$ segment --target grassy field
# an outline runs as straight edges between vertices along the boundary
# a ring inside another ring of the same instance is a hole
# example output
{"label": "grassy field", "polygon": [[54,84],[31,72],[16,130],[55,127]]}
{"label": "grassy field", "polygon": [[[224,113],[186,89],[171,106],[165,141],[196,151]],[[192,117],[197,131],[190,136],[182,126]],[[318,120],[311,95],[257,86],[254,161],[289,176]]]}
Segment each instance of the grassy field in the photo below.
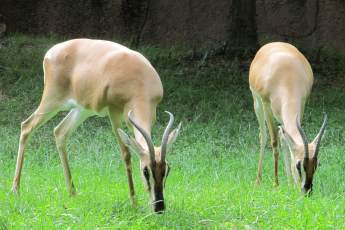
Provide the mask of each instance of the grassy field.
{"label": "grassy field", "polygon": [[180,50],[162,50],[155,47],[140,47],[141,51],[150,59],[160,74],[165,90],[164,100],[159,106],[153,137],[158,145],[167,117],[163,110],[174,112],[177,121],[183,121],[182,133],[167,158],[172,168],[168,179],[165,192],[167,211],[162,215],[153,214],[148,205],[148,197],[140,179],[138,158],[134,155],[133,160],[135,185],[139,206],[134,209],[130,206],[125,170],[108,120],[104,118],[90,118],[72,136],[68,145],[70,163],[78,195],[72,199],[68,196],[53,135],[53,129],[63,117],[63,113],[57,116],[34,134],[27,148],[23,171],[20,196],[15,196],[10,191],[15,165],[21,121],[35,110],[39,102],[43,86],[42,57],[50,46],[62,40],[55,38],[37,38],[16,35],[1,40],[0,45],[0,229],[194,229],[345,229],[345,154],[344,143],[345,111],[344,107],[345,91],[344,77],[339,80],[325,74],[316,74],[316,81],[309,101],[306,107],[303,123],[310,140],[316,135],[321,124],[323,112],[328,112],[329,124],[320,151],[321,165],[314,179],[314,192],[310,198],[304,198],[296,188],[288,187],[283,167],[282,156],[280,163],[280,187],[273,188],[273,162],[270,148],[267,146],[264,162],[263,183],[259,188],[254,185],[258,156],[258,125],[253,111],[251,94],[248,88],[247,72],[238,61],[214,60],[204,67],[197,68],[198,63],[183,59]]}

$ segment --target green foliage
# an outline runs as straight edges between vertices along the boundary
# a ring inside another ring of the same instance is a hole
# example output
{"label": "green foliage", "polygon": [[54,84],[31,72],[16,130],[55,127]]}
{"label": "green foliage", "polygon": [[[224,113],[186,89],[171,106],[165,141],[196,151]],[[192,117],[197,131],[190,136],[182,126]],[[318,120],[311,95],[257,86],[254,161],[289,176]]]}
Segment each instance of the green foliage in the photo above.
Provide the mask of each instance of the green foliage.
{"label": "green foliage", "polygon": [[31,114],[38,105],[43,85],[41,61],[46,50],[53,44],[62,40],[57,38],[37,38],[15,35],[2,40],[0,48],[0,229],[152,229],[187,229],[191,228],[224,229],[345,229],[345,187],[344,128],[345,120],[343,102],[345,91],[341,86],[326,81],[327,76],[317,74],[317,80],[306,108],[303,124],[310,139],[317,133],[322,121],[323,112],[328,112],[329,124],[323,143],[320,156],[321,166],[316,174],[313,197],[304,198],[296,188],[288,187],[281,160],[280,177],[281,187],[273,188],[273,161],[269,147],[265,156],[263,182],[260,187],[254,186],[258,154],[258,126],[252,107],[252,98],[248,87],[247,74],[236,61],[218,61],[200,69],[196,63],[183,61],[184,50],[165,51],[155,47],[143,47],[139,50],[151,60],[161,76],[165,91],[164,99],[158,108],[157,121],[152,135],[158,144],[168,117],[163,111],[168,110],[176,114],[176,121],[183,121],[183,130],[167,159],[172,167],[165,192],[167,210],[164,215],[153,215],[148,205],[148,196],[141,183],[137,156],[133,155],[134,178],[139,206],[132,209],[128,197],[127,180],[124,167],[108,121],[103,118],[90,118],[72,136],[68,145],[69,158],[78,194],[75,198],[68,197],[52,131],[54,126],[62,119],[63,113],[34,133],[27,148],[23,171],[20,196],[13,195],[10,191],[15,164],[17,147],[21,121]]}

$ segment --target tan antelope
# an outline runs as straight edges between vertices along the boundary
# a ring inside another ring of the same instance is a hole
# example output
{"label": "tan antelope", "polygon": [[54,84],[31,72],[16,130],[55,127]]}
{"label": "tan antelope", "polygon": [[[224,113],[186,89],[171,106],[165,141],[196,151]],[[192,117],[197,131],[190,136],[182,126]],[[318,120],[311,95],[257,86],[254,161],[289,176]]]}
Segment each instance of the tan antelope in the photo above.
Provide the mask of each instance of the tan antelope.
{"label": "tan antelope", "polygon": [[[313,82],[313,73],[310,64],[302,54],[293,46],[289,44],[280,42],[274,42],[263,46],[257,53],[251,64],[249,74],[249,82],[254,101],[254,106],[260,129],[260,152],[256,182],[260,184],[262,173],[262,164],[265,146],[267,141],[266,126],[268,126],[274,158],[274,168],[275,184],[278,185],[278,172],[279,142],[285,149],[285,155],[286,169],[289,177],[293,176],[296,185],[301,185],[303,193],[306,193],[312,190],[314,174],[318,165],[318,158],[320,143],[326,127],[327,121],[326,113],[319,133],[310,144],[300,124],[303,114],[306,101],[309,97]],[[276,122],[281,124],[279,131]],[[289,151],[290,157],[287,156]]]}
{"label": "tan antelope", "polygon": [[[84,39],[75,39],[55,45],[46,54],[43,62],[44,76],[44,89],[40,105],[32,115],[21,124],[21,131],[17,161],[12,191],[19,192],[20,177],[23,163],[25,145],[31,133],[50,119],[60,111],[65,110],[71,110],[68,114],[54,130],[57,147],[62,164],[68,191],[70,195],[75,195],[75,190],[68,162],[66,150],[66,140],[78,126],[90,116],[108,116],[110,120],[125,163],[127,173],[130,199],[135,205],[135,194],[132,176],[131,156],[129,151],[129,147],[138,153],[140,160],[140,167],[143,181],[148,191],[155,212],[160,212],[165,209],[163,192],[166,179],[170,168],[165,160],[167,152],[179,133],[180,126],[171,132],[174,118],[172,114],[168,112],[170,119],[163,135],[161,147],[154,147],[151,138],[151,128],[155,120],[156,108],[163,95],[163,87],[159,76],[148,60],[142,55],[119,44],[108,41]],[[130,137],[120,129],[121,121],[129,119],[129,123],[134,126],[134,138]]]}

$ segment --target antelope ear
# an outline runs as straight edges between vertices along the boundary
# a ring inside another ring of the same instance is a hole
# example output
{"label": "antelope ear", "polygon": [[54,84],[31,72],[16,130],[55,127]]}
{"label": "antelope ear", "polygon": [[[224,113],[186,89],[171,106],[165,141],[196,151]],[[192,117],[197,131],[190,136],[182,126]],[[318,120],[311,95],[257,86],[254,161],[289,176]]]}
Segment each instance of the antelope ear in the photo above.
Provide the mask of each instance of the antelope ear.
{"label": "antelope ear", "polygon": [[181,127],[182,123],[183,122],[180,122],[177,128],[174,129],[169,135],[167,145],[167,151],[169,151],[169,150],[174,142],[175,142],[180,132]]}
{"label": "antelope ear", "polygon": [[123,130],[119,128],[117,131],[121,140],[123,143],[125,145],[133,151],[141,155],[144,153],[144,150],[140,144],[133,138],[128,136]]}
{"label": "antelope ear", "polygon": [[296,144],[292,138],[286,131],[282,126],[279,126],[279,132],[281,137],[285,142],[288,146],[291,152],[293,150],[296,145]]}

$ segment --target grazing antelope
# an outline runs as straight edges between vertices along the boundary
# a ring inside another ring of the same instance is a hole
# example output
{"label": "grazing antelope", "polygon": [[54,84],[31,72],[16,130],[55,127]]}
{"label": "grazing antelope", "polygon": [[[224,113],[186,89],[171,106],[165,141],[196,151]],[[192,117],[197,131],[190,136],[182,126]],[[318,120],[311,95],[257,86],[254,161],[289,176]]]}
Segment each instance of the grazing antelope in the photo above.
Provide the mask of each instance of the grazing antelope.
{"label": "grazing antelope", "polygon": [[[257,53],[251,64],[249,74],[249,82],[254,101],[254,108],[258,120],[260,131],[260,154],[257,174],[256,183],[260,184],[262,173],[262,165],[264,150],[267,139],[265,122],[268,126],[274,157],[274,168],[275,184],[278,185],[278,172],[279,142],[287,148],[290,154],[290,160],[287,154],[285,154],[286,170],[290,178],[292,173],[295,184],[300,184],[304,193],[311,191],[314,174],[318,165],[318,156],[321,139],[324,133],[327,122],[327,116],[325,114],[323,123],[319,132],[313,142],[309,143],[307,138],[300,124],[303,114],[306,101],[310,94],[313,82],[313,75],[311,67],[309,63],[303,55],[293,46],[289,44],[280,42],[274,42],[263,46]],[[275,120],[281,124],[279,133]]]}
{"label": "grazing antelope", "polygon": [[[176,130],[171,131],[174,118],[172,114],[168,112],[170,119],[163,135],[161,147],[154,147],[150,135],[152,125],[155,119],[156,108],[163,95],[163,88],[159,76],[148,60],[142,55],[121,45],[108,41],[84,39],[75,39],[55,45],[46,53],[43,63],[44,73],[44,89],[40,105],[32,115],[21,124],[21,131],[17,161],[12,191],[19,192],[20,176],[23,163],[25,145],[31,133],[50,119],[60,111],[65,110],[71,110],[68,114],[54,130],[57,147],[62,164],[68,191],[70,195],[75,195],[75,189],[69,167],[66,150],[66,140],[78,126],[90,116],[108,116],[110,120],[125,163],[127,173],[130,199],[135,205],[135,194],[132,176],[131,156],[128,148],[137,152],[140,158],[140,167],[143,181],[147,188],[155,212],[160,212],[165,209],[163,193],[165,182],[170,168],[165,160],[167,151],[178,135],[181,123]],[[130,137],[120,129],[122,118],[134,127],[134,138]]]}

